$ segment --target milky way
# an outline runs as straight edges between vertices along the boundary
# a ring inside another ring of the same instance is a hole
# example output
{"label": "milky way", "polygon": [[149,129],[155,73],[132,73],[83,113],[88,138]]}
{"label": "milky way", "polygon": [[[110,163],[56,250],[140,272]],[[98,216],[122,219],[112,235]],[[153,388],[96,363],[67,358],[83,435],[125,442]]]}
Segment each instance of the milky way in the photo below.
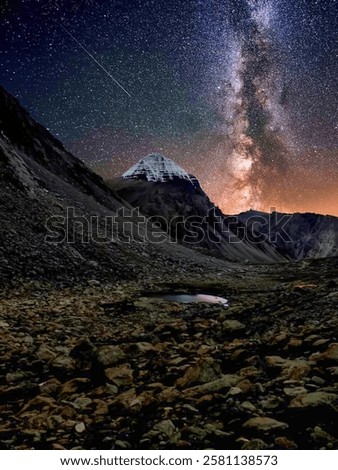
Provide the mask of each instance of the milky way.
{"label": "milky way", "polygon": [[278,52],[275,48],[272,34],[274,9],[271,2],[259,2],[247,1],[246,17],[240,22],[246,25],[230,30],[228,40],[233,50],[233,60],[228,62],[227,74],[229,78],[223,87],[220,87],[220,116],[224,118],[223,130],[229,141],[225,149],[226,159],[226,176],[227,189],[223,193],[221,199],[227,199],[227,204],[240,210],[244,210],[250,207],[260,208],[268,198],[277,201],[280,182],[284,180],[290,160],[290,138],[286,120],[285,85],[280,77]]}
{"label": "milky way", "polygon": [[2,84],[30,110],[33,116],[64,142],[69,149],[106,178],[118,176],[147,153],[159,152],[174,159],[188,171],[196,175],[213,201],[229,214],[250,208],[268,210],[272,207],[285,211],[309,211],[338,214],[337,94],[336,90],[337,64],[336,57],[337,0],[173,0],[169,2],[162,0],[103,0],[99,2],[92,0],[24,0],[12,2],[6,0],[0,8],[3,27],[0,32]]}

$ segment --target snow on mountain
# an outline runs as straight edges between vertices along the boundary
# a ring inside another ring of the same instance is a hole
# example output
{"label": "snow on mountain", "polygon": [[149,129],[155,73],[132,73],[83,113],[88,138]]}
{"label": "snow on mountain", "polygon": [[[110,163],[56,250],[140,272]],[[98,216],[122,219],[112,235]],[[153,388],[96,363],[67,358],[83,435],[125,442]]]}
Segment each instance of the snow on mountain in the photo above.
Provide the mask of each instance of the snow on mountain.
{"label": "snow on mountain", "polygon": [[128,179],[144,180],[154,182],[165,182],[172,181],[176,179],[187,180],[194,186],[198,185],[198,181],[194,176],[190,175],[172,160],[157,153],[154,153],[147,156],[142,159],[123,174],[122,177]]}

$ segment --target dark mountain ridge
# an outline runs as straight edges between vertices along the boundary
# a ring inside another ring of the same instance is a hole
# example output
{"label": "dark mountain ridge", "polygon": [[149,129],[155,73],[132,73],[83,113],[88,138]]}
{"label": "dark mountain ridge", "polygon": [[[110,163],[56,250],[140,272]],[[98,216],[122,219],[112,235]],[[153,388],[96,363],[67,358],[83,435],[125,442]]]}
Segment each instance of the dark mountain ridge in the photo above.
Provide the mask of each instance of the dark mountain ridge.
{"label": "dark mountain ridge", "polygon": [[233,217],[227,217],[210,201],[195,177],[193,182],[174,176],[168,181],[145,181],[143,177],[139,179],[119,178],[109,181],[109,185],[123,200],[128,202],[132,207],[139,208],[140,212],[158,223],[162,229],[170,234],[171,239],[197,251],[211,254],[215,256],[220,256],[229,261],[241,261],[264,262],[280,261],[284,259],[269,243],[261,242],[259,236],[254,237],[251,230],[246,231],[242,222]]}
{"label": "dark mountain ridge", "polygon": [[263,235],[276,249],[280,253],[289,259],[298,260],[309,258],[321,258],[338,256],[338,218],[333,216],[310,213],[299,213],[287,214],[275,212],[271,214],[251,210],[238,215],[239,220],[246,224],[252,231],[256,231],[259,235]]}

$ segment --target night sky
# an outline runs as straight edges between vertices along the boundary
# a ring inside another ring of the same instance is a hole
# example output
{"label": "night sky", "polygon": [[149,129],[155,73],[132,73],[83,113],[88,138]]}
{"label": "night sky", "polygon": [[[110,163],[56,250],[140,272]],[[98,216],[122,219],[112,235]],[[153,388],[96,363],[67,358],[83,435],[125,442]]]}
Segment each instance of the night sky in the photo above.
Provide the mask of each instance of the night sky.
{"label": "night sky", "polygon": [[106,178],[118,176],[142,157],[155,151],[173,159],[200,180],[202,187],[225,213],[233,213],[251,208],[267,210],[272,207],[285,211],[308,211],[338,215],[337,88],[338,67],[337,54],[337,0],[141,0],[137,1],[97,0],[3,0],[0,7],[1,24],[0,37],[1,84],[22,102],[32,115],[64,143],[67,148]]}

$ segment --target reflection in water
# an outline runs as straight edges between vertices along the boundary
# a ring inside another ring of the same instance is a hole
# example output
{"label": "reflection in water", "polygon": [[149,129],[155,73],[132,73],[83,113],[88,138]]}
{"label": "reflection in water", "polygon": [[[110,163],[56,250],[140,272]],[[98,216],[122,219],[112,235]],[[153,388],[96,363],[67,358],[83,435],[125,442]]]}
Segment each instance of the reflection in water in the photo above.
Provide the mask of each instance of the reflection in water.
{"label": "reflection in water", "polygon": [[162,297],[164,300],[176,302],[181,303],[199,303],[204,302],[202,303],[220,304],[224,306],[224,307],[228,307],[228,300],[224,298],[216,296],[203,294],[190,295],[188,294],[172,294],[170,295],[165,295]]}

